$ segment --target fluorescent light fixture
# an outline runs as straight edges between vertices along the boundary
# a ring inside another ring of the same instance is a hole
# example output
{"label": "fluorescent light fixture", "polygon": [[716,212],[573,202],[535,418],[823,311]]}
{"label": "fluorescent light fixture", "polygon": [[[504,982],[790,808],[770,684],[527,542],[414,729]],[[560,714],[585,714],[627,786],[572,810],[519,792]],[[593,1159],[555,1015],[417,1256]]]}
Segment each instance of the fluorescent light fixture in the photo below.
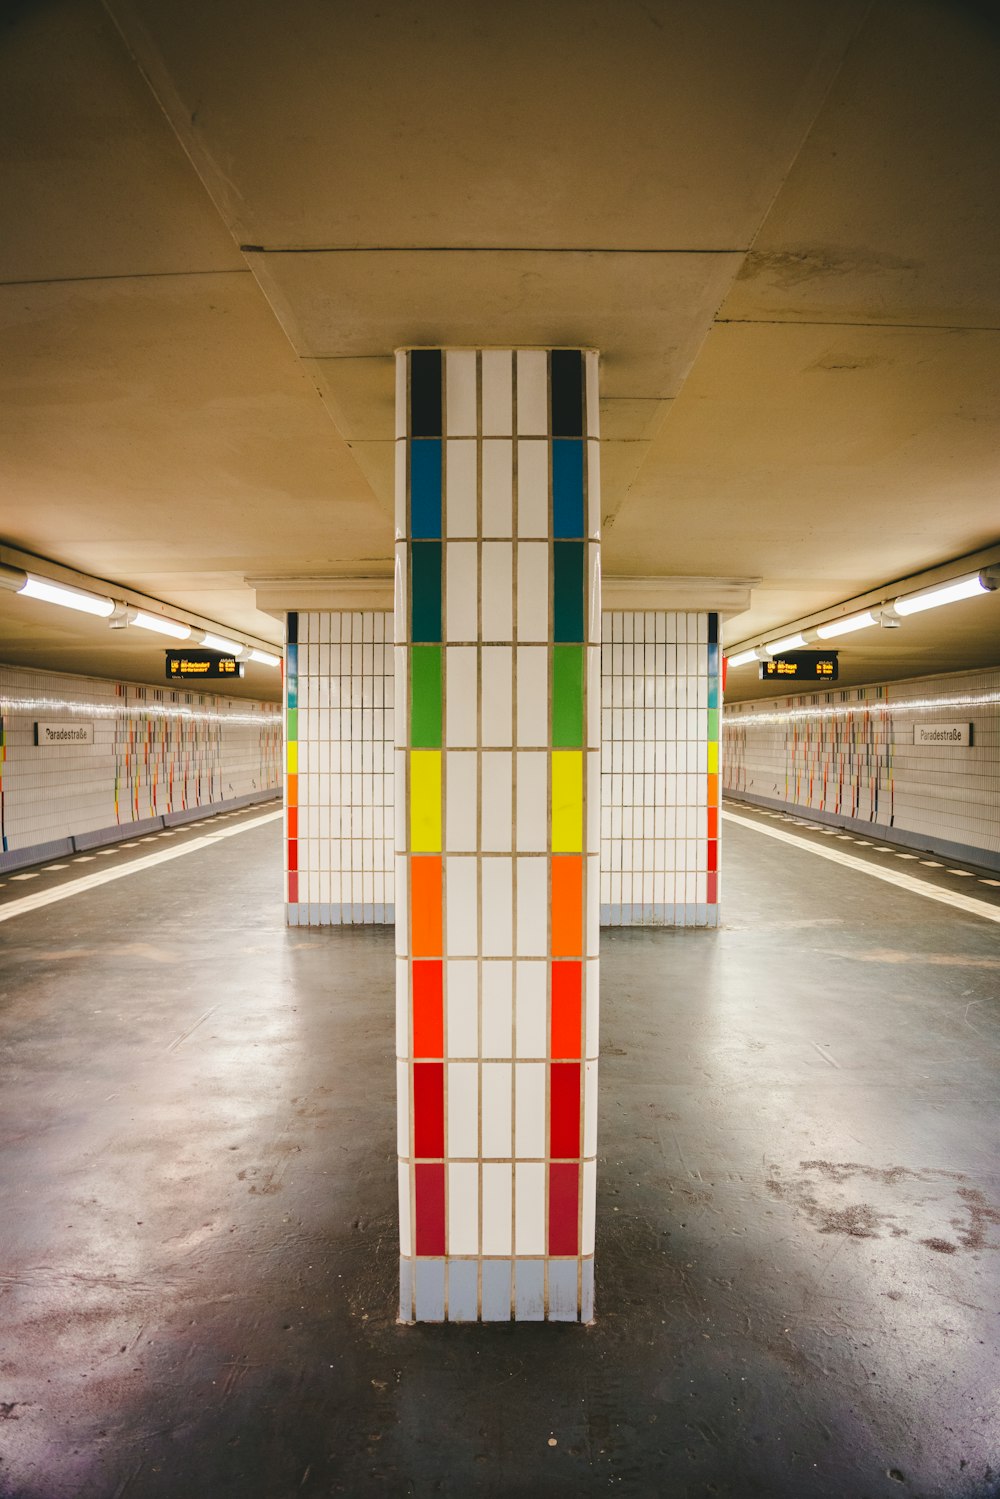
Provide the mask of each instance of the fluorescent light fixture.
{"label": "fluorescent light fixture", "polygon": [[271,667],[278,667],[281,663],[281,657],[277,655],[255,648],[251,648],[249,654],[249,660]]}
{"label": "fluorescent light fixture", "polygon": [[903,617],[949,603],[978,596],[991,590],[983,581],[979,573],[894,600],[892,606],[895,612]]}
{"label": "fluorescent light fixture", "polygon": [[129,620],[130,624],[138,627],[180,640],[186,640],[190,638],[192,632],[190,627],[157,615],[152,615],[139,609]]}
{"label": "fluorescent light fixture", "polygon": [[777,641],[768,642],[766,649],[773,655],[777,655],[789,650],[795,650],[805,647],[807,643],[805,636],[801,633],[796,633]]}
{"label": "fluorescent light fixture", "polygon": [[822,639],[829,639],[877,624],[876,616],[869,610],[818,626],[815,633]]}
{"label": "fluorescent light fixture", "polygon": [[24,596],[106,618],[114,612],[115,604],[110,598],[28,574],[25,582],[18,592]]}
{"label": "fluorescent light fixture", "polygon": [[727,658],[728,667],[735,668],[749,664],[757,659],[756,653],[756,649],[748,649]]}
{"label": "fluorescent light fixture", "polygon": [[209,633],[205,633],[202,639],[199,643],[203,648],[221,653],[225,655],[238,656],[244,648],[243,644],[228,638]]}

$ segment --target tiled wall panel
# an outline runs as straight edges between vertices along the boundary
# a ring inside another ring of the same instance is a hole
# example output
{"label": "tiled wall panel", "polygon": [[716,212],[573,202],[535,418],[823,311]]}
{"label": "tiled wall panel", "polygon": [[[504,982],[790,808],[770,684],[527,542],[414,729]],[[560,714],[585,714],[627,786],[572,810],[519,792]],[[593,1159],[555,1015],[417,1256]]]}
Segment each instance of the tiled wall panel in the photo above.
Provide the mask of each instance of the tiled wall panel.
{"label": "tiled wall panel", "polygon": [[401,1243],[401,1317],[405,1320],[589,1320],[592,1315],[596,1126],[599,731],[587,695],[597,680],[599,647],[596,357],[573,351],[421,350],[397,357],[397,688],[402,688],[396,768],[399,1167]]}
{"label": "tiled wall panel", "polygon": [[[897,836],[1000,855],[1000,671],[994,670],[732,705],[727,709],[724,742],[724,786],[727,791],[892,830]],[[971,723],[973,741],[969,747],[915,745],[914,724]]]}
{"label": "tiled wall panel", "polygon": [[[0,666],[0,833],[4,853],[68,838],[281,787],[281,715],[277,704],[256,703],[202,694]],[[93,725],[93,742],[45,747],[35,746],[35,722],[50,721]]]}
{"label": "tiled wall panel", "polygon": [[719,739],[721,691],[717,614],[707,612],[615,611],[604,614],[601,693],[601,925],[716,926],[719,908]]}
{"label": "tiled wall panel", "polygon": [[309,611],[287,615],[285,686],[286,757],[285,828],[287,921],[291,925],[381,924],[394,921],[393,788],[394,710],[392,614],[382,611]]}

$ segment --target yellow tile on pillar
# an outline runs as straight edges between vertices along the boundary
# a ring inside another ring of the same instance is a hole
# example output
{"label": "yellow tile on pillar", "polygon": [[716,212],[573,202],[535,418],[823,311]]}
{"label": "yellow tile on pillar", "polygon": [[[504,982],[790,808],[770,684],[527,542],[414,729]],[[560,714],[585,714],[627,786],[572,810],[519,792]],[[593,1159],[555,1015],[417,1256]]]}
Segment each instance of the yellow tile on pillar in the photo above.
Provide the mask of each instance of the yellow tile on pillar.
{"label": "yellow tile on pillar", "polygon": [[433,853],[442,851],[442,841],[441,752],[434,750],[411,751],[410,762],[410,795],[411,851],[415,853]]}
{"label": "yellow tile on pillar", "polygon": [[556,853],[577,853],[583,850],[583,754],[579,751],[557,751],[552,754],[552,851]]}

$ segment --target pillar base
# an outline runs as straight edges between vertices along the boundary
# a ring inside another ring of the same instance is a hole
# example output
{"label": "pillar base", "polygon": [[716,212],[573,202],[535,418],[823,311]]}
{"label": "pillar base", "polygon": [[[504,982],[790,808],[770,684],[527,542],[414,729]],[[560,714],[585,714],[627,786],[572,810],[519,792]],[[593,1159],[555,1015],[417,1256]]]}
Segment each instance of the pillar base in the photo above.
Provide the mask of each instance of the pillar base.
{"label": "pillar base", "polygon": [[409,1324],[416,1322],[475,1322],[542,1321],[591,1323],[594,1319],[594,1256],[572,1258],[400,1258],[400,1321]]}

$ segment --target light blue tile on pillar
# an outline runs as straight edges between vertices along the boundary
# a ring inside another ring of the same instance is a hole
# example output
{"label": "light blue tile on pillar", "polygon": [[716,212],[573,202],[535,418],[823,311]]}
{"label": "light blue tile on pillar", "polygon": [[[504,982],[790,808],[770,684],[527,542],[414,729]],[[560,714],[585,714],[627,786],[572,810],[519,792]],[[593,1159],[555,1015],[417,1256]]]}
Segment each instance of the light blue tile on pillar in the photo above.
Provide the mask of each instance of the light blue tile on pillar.
{"label": "light blue tile on pillar", "polygon": [[400,1257],[400,1305],[399,1312],[400,1320],[404,1322],[413,1322],[413,1291],[412,1260],[408,1257]]}
{"label": "light blue tile on pillar", "polygon": [[515,1318],[519,1321],[544,1321],[544,1281],[545,1265],[543,1260],[516,1260],[515,1265]]}
{"label": "light blue tile on pillar", "polygon": [[499,1260],[485,1260],[482,1264],[482,1321],[509,1321],[511,1314],[511,1261]]}
{"label": "light blue tile on pillar", "polygon": [[578,1260],[550,1260],[548,1264],[548,1313],[550,1321],[576,1321],[578,1316],[577,1292],[578,1288]]}
{"label": "light blue tile on pillar", "polygon": [[474,1260],[450,1260],[448,1266],[448,1320],[455,1322],[477,1321],[478,1313],[478,1263]]}
{"label": "light blue tile on pillar", "polygon": [[415,1316],[418,1321],[439,1322],[444,1321],[445,1301],[445,1259],[417,1259],[415,1263]]}
{"label": "light blue tile on pillar", "polygon": [[588,1323],[594,1321],[594,1260],[592,1256],[582,1259],[581,1268],[581,1322]]}

